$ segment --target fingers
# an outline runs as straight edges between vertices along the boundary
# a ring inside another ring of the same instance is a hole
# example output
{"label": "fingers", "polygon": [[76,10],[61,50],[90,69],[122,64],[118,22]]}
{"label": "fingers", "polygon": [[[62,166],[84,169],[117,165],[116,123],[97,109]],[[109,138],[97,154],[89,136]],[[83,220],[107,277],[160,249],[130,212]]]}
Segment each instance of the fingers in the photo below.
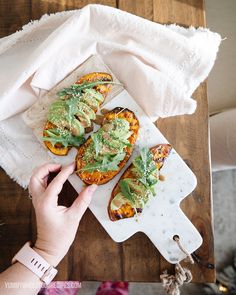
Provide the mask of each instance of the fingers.
{"label": "fingers", "polygon": [[69,210],[72,214],[76,214],[79,222],[88,207],[92,199],[93,194],[96,190],[98,186],[95,184],[92,185],[87,187],[79,194],[79,195],[75,200]]}
{"label": "fingers", "polygon": [[42,194],[45,190],[46,189],[45,180],[48,176],[50,172],[54,172],[58,171],[61,167],[61,165],[60,164],[52,163],[47,163],[49,164],[45,164],[35,169],[30,179],[29,188],[29,193],[34,197],[35,195]]}
{"label": "fingers", "polygon": [[51,182],[48,186],[47,189],[47,197],[55,199],[61,191],[64,183],[65,183],[69,176],[74,172],[75,164],[74,162],[70,164],[63,167],[59,173]]}

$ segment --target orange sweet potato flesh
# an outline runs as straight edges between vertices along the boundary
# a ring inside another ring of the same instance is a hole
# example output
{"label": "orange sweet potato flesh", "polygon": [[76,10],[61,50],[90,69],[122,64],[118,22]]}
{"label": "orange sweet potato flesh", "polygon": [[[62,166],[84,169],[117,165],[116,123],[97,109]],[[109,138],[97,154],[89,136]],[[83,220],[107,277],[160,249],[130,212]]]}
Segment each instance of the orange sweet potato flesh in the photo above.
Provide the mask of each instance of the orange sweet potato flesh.
{"label": "orange sweet potato flesh", "polygon": [[[61,156],[67,155],[70,148],[71,147],[64,147],[59,143],[54,145],[50,142],[48,141],[44,141],[45,146],[50,150],[53,154]],[[44,137],[48,136],[45,130],[57,127],[55,125],[48,121],[47,121],[45,126],[44,129],[43,135]]]}
{"label": "orange sweet potato flesh", "polygon": [[100,185],[106,183],[116,176],[119,172],[124,166],[129,159],[131,155],[133,150],[133,146],[137,138],[138,134],[139,126],[139,122],[134,113],[129,110],[118,107],[104,115],[103,125],[107,120],[111,120],[115,118],[122,118],[128,121],[130,125],[130,131],[133,131],[132,135],[128,139],[132,147],[126,147],[124,150],[126,154],[125,158],[122,160],[118,166],[120,168],[116,171],[110,171],[104,172],[96,171],[92,172],[84,171],[80,172],[79,170],[86,166],[86,162],[82,159],[87,148],[90,144],[92,140],[90,136],[85,143],[79,147],[77,157],[76,156],[77,175],[81,178],[84,183],[89,184],[95,184]]}
{"label": "orange sweet potato flesh", "polygon": [[[113,81],[112,77],[110,74],[102,72],[92,72],[81,77],[75,84],[81,84],[84,82],[107,81]],[[64,147],[60,144],[52,145],[51,142],[45,141],[44,142],[45,146],[54,154],[56,155],[63,156],[67,155],[71,147]],[[98,85],[94,87],[94,89],[102,94],[105,100],[106,96],[107,96],[111,89],[111,84],[103,84],[99,85],[98,83]],[[44,130],[57,127],[55,125],[48,121],[47,121],[44,127]],[[46,137],[48,136],[44,131],[42,136]],[[95,112],[98,110],[94,110]]]}
{"label": "orange sweet potato flesh", "polygon": [[[80,84],[84,82],[88,82],[105,81],[111,81],[113,80],[111,75],[107,73],[101,72],[95,72],[84,75],[74,84]],[[111,89],[111,84],[98,84],[98,85],[94,87],[94,89],[102,94],[104,98],[107,96]]]}
{"label": "orange sweet potato flesh", "polygon": [[[108,206],[108,214],[111,221],[116,221],[121,219],[133,217],[135,215],[135,211],[134,209],[128,202],[124,204],[117,210],[111,210],[111,206],[110,206],[113,199],[117,194],[121,192],[120,190],[119,183],[120,180],[126,178],[135,178],[135,176],[132,172],[133,164],[131,164],[126,170],[123,174],[114,188],[111,194],[111,197]],[[171,146],[168,144],[160,144],[151,148],[150,150],[153,155],[153,160],[155,161],[157,169],[159,170],[163,167],[164,161],[168,156],[171,150]]]}

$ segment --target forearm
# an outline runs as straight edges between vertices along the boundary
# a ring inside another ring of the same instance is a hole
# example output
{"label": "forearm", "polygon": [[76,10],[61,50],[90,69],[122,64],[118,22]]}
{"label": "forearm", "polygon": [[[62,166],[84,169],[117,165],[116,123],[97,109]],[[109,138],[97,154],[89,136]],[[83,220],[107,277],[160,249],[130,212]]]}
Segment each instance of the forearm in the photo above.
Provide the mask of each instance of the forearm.
{"label": "forearm", "polygon": [[[19,262],[17,262],[11,266],[6,270],[0,274],[0,295],[4,294],[5,295],[19,295],[17,294],[32,295],[37,294],[41,288],[43,284],[39,277],[30,270],[25,266]],[[59,263],[60,259],[55,255],[51,255],[35,247],[33,249],[43,258],[51,265],[55,267]]]}
{"label": "forearm", "polygon": [[[75,237],[80,220],[90,203],[93,195],[97,187],[96,185],[86,187],[77,197],[69,208],[58,205],[58,195],[61,191],[63,185],[68,178],[74,171],[74,162],[62,168],[58,174],[48,186],[46,182],[50,172],[57,172],[62,166],[57,164],[46,164],[38,168],[32,176],[30,181],[29,190],[33,200],[33,204],[36,210],[37,228],[37,240],[33,248],[47,263],[48,273],[46,271],[46,281],[50,281],[53,276],[56,273],[54,269],[49,267],[48,264],[55,268],[66,254]],[[43,284],[37,275],[21,263],[17,262],[2,273],[0,275],[0,295],[14,295],[32,295],[37,294]],[[26,244],[23,252],[33,255],[32,251],[28,249]],[[43,274],[44,266],[40,271],[35,271],[45,278],[45,273]],[[29,268],[34,260],[30,259]]]}
{"label": "forearm", "polygon": [[5,295],[23,295],[21,294],[27,295],[31,295],[38,294],[39,291],[42,286],[43,282],[39,279],[40,278],[22,264],[18,262],[16,262],[16,263],[0,274],[0,295],[4,294]]}

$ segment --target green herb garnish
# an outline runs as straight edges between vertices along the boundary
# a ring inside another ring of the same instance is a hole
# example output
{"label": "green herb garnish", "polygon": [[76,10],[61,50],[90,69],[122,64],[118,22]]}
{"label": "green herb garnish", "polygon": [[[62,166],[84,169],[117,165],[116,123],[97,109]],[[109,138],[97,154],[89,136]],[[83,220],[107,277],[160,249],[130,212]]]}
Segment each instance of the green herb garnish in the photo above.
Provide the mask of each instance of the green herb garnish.
{"label": "green herb garnish", "polygon": [[83,95],[84,97],[88,96],[93,98],[97,100],[99,102],[103,102],[104,98],[102,94],[101,93],[96,91],[95,89],[91,88],[87,89],[85,89]]}
{"label": "green herb garnish", "polygon": [[135,157],[132,163],[134,167],[132,168],[132,172],[135,178],[124,178],[119,181],[119,185],[121,192],[116,195],[114,199],[115,201],[115,198],[119,199],[121,194],[130,204],[135,211],[135,215],[137,216],[137,209],[143,209],[148,200],[150,195],[154,196],[155,194],[154,186],[158,180],[157,173],[159,172],[153,159],[153,155],[147,147],[140,149],[140,156]]}
{"label": "green herb garnish", "polygon": [[119,181],[119,185],[121,190],[122,195],[133,205],[135,205],[135,195],[132,193],[128,184],[125,180],[126,179],[122,179]]}
{"label": "green herb garnish", "polygon": [[104,155],[101,162],[96,162],[89,164],[88,164],[83,168],[79,169],[78,172],[88,171],[90,172],[97,171],[104,172],[111,171],[115,171],[119,169],[118,165],[124,158],[126,154],[126,153],[122,152],[124,153],[120,153],[114,156],[106,155]]}
{"label": "green herb garnish", "polygon": [[92,134],[91,137],[93,141],[95,151],[96,155],[97,157],[102,147],[102,141],[101,136],[99,132]]}
{"label": "green herb garnish", "polygon": [[63,145],[64,147],[73,146],[78,146],[85,142],[85,140],[84,136],[72,136],[70,132],[66,130],[62,130],[55,128],[51,129],[50,129],[43,131],[49,136],[42,137],[42,140],[45,141],[51,142],[52,145],[54,146],[54,145],[59,143]]}
{"label": "green herb garnish", "polygon": [[[122,85],[122,84],[110,81],[96,81],[94,82],[84,82],[80,84],[74,84],[67,88],[62,89],[62,90],[57,93],[59,97],[70,96],[76,97],[80,97],[85,89],[88,93],[88,89],[92,89],[94,87],[98,85],[105,84],[113,84]],[[100,100],[100,97],[99,98]]]}
{"label": "green herb garnish", "polygon": [[125,155],[124,148],[128,146],[131,146],[127,136],[129,136],[133,133],[129,131],[130,126],[128,122],[124,119],[115,118],[115,119],[108,121],[95,133],[90,136],[92,140],[86,150],[84,154],[83,159],[86,163],[85,167],[80,170],[83,171],[88,171],[92,172],[97,170],[103,172],[109,171],[114,171],[119,169],[118,164],[124,159]]}
{"label": "green herb garnish", "polygon": [[140,156],[136,157],[133,161],[132,163],[134,166],[133,170],[134,174],[138,176],[138,180],[141,182],[148,188],[153,185],[157,183],[157,179],[156,174],[158,170],[154,161],[153,160],[153,156],[149,149],[145,147],[140,150]]}
{"label": "green herb garnish", "polygon": [[[80,84],[74,84],[69,87],[63,89],[57,93],[59,99],[50,105],[48,116],[48,121],[57,126],[56,128],[45,131],[48,136],[42,138],[45,141],[49,141],[54,145],[58,143],[62,144],[64,147],[71,146],[78,146],[84,142],[84,128],[91,126],[91,120],[96,119],[95,111],[104,100],[104,96],[100,92],[93,89],[95,86],[103,84],[121,84],[111,81],[100,81],[88,82],[86,81]],[[95,144],[96,156],[98,153],[98,141]],[[79,136],[74,136],[73,134],[77,134]]]}

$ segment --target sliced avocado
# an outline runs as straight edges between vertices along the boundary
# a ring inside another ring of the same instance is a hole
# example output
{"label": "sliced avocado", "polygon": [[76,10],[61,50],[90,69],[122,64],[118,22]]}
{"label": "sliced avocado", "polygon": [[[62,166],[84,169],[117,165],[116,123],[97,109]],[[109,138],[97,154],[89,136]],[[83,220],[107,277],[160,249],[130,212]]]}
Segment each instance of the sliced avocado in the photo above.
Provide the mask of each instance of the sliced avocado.
{"label": "sliced avocado", "polygon": [[86,113],[81,110],[77,110],[79,111],[77,112],[76,117],[77,117],[84,128],[92,126],[91,125],[91,121],[89,117]]}
{"label": "sliced avocado", "polygon": [[125,180],[128,184],[132,191],[133,192],[139,195],[144,196],[147,192],[147,190],[145,186],[137,180],[132,178],[126,178]]}
{"label": "sliced avocado", "polygon": [[101,156],[108,155],[114,155],[118,153],[117,149],[114,148],[110,146],[103,145],[99,153],[100,153]]}
{"label": "sliced avocado", "polygon": [[49,113],[51,111],[53,111],[59,108],[63,108],[63,110],[66,106],[65,101],[61,100],[57,100],[59,101],[54,101],[56,102],[52,103],[49,109]]}
{"label": "sliced avocado", "polygon": [[102,147],[100,150],[100,154],[104,155],[105,154],[116,154],[122,151],[126,145],[118,139],[115,139],[108,135],[110,134],[103,132],[102,135]]}
{"label": "sliced avocado", "polygon": [[[117,137],[112,136],[112,132],[120,128],[122,136],[124,131],[122,128],[126,128],[125,134],[129,133],[129,124],[126,120],[122,119],[114,119],[108,121],[92,136],[94,152],[92,153],[92,157],[95,162],[103,162],[103,159],[106,159],[111,156],[117,156],[123,153],[125,158],[124,148],[130,144],[124,137],[120,136],[118,131]],[[84,111],[82,114],[78,114],[79,119],[81,122],[84,117]],[[91,157],[86,155],[86,159]]]}
{"label": "sliced avocado", "polygon": [[112,121],[107,121],[101,128],[103,131],[111,133],[110,132],[113,130],[113,126]]}
{"label": "sliced avocado", "polygon": [[98,109],[100,105],[98,101],[94,98],[93,97],[87,98],[88,97],[83,97],[81,100],[81,102],[83,102],[87,104],[87,105],[93,109]]}
{"label": "sliced avocado", "polygon": [[112,137],[116,139],[119,138],[124,142],[127,142],[127,139],[131,136],[133,132],[132,131],[122,130],[114,130],[113,132],[113,129],[110,133]]}
{"label": "sliced avocado", "polygon": [[77,136],[83,135],[85,132],[84,128],[80,121],[75,118],[74,118],[71,123],[70,129],[72,134],[72,135]]}
{"label": "sliced avocado", "polygon": [[104,101],[104,98],[102,94],[94,89],[90,88],[84,90],[85,95],[89,96],[90,97],[94,98],[101,103],[102,102]]}
{"label": "sliced avocado", "polygon": [[89,118],[89,119],[94,120],[96,117],[94,110],[88,105],[85,103],[80,101],[78,104],[78,108],[79,110],[84,112]]}
{"label": "sliced avocado", "polygon": [[68,121],[67,114],[66,110],[60,108],[56,111],[51,111],[49,112],[47,117],[48,121],[49,121],[54,124],[58,126],[65,126],[65,122],[67,122]]}
{"label": "sliced avocado", "polygon": [[112,123],[113,127],[110,133],[114,138],[119,138],[123,140],[123,141],[128,138],[129,138],[132,133],[132,132],[129,131],[130,126],[127,120],[119,118],[112,120]]}
{"label": "sliced avocado", "polygon": [[135,179],[130,178],[126,178],[125,180],[129,186],[131,190],[136,196],[136,200],[138,204],[138,205],[135,206],[138,208],[143,208],[143,206],[148,200],[148,192],[149,192],[147,188],[139,181]]}
{"label": "sliced avocado", "polygon": [[85,151],[85,153],[83,157],[83,160],[88,163],[89,162],[94,159],[95,150],[93,145],[91,144],[90,144]]}
{"label": "sliced avocado", "polygon": [[125,204],[128,203],[132,206],[132,205],[129,201],[129,200],[125,198],[122,194],[123,193],[118,193],[113,199],[110,204],[110,207],[112,211],[118,210],[120,208]]}
{"label": "sliced avocado", "polygon": [[155,170],[150,174],[149,174],[147,178],[147,183],[148,181],[149,186],[151,186],[155,185],[158,181],[159,176],[158,173],[159,175],[159,170],[157,170],[159,169]]}
{"label": "sliced avocado", "polygon": [[117,118],[113,120],[112,119],[112,123],[114,127],[114,130],[120,131],[124,130],[128,131],[130,126],[128,121],[125,119],[121,118]]}
{"label": "sliced avocado", "polygon": [[[129,128],[129,124],[126,120],[117,118],[119,119],[117,119],[111,120],[106,122],[99,131],[100,137],[99,135],[99,140],[101,144],[101,148],[99,150],[100,155],[113,155],[122,152],[124,148],[130,144],[128,140],[126,138],[125,140],[125,135],[131,136],[130,135]],[[113,133],[117,130],[116,136],[115,137]],[[126,130],[122,129],[123,128],[127,129]],[[120,130],[117,129],[121,128]]]}
{"label": "sliced avocado", "polygon": [[74,115],[69,121],[69,118],[67,114],[63,113],[59,114],[61,113],[50,113],[52,114],[48,115],[48,121],[52,123],[58,127],[65,128],[68,130],[70,130],[73,135],[75,136],[79,136],[84,134],[84,128],[80,122],[80,121],[75,118]]}
{"label": "sliced avocado", "polygon": [[47,118],[48,118],[48,121],[58,126],[64,126],[68,125],[65,123],[70,120],[69,119],[67,107],[65,103],[65,101],[59,100],[60,101],[56,101],[50,106]]}

